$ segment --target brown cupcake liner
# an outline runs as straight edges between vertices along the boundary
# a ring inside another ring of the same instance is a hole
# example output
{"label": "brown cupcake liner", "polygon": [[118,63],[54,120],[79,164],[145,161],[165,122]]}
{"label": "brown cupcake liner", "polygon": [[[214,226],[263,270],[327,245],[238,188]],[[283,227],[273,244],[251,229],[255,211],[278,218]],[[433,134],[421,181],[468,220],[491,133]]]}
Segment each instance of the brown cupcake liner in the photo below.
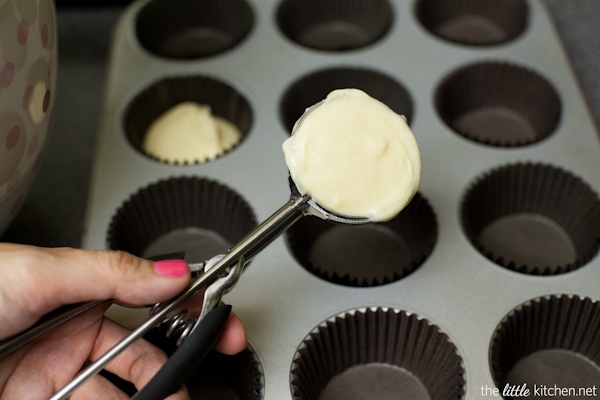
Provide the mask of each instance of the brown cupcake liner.
{"label": "brown cupcake liner", "polygon": [[332,91],[336,89],[355,88],[362,90],[385,104],[391,109],[397,113],[405,116],[410,124],[413,116],[413,101],[409,92],[401,83],[385,74],[371,69],[363,68],[333,67],[311,73],[301,78],[287,88],[280,102],[280,115],[286,131],[290,134],[295,123],[303,114],[305,109],[322,100]]}
{"label": "brown cupcake liner", "polygon": [[[369,308],[350,311],[327,320],[314,329],[302,342],[295,355],[291,373],[292,396],[296,400],[373,398],[397,398],[401,393],[415,400],[460,399],[464,392],[464,369],[456,348],[445,334],[427,320],[406,312],[385,308]],[[365,397],[356,396],[366,390],[369,395]],[[372,367],[375,373],[370,373]]]}
{"label": "brown cupcake liner", "polygon": [[225,52],[234,47],[244,39],[253,27],[254,21],[254,14],[250,5],[244,0],[206,0],[202,1],[186,0],[179,0],[177,7],[173,7],[172,1],[166,0],[151,0],[142,7],[135,18],[135,33],[139,42],[146,50],[155,55],[171,59],[194,59],[206,57]]}
{"label": "brown cupcake liner", "polygon": [[361,225],[347,225],[315,218],[305,218],[299,221],[288,230],[286,235],[288,245],[295,259],[310,272],[322,279],[341,285],[359,287],[368,287],[382,285],[402,279],[419,267],[433,251],[437,237],[437,220],[431,207],[421,194],[417,193],[411,202],[396,218],[384,223],[372,223]]}
{"label": "brown cupcake liner", "polygon": [[508,42],[521,35],[527,27],[528,19],[528,8],[525,0],[488,1],[472,0],[419,0],[416,6],[416,17],[427,30],[441,38],[456,43],[475,46],[495,45]]}
{"label": "brown cupcake liner", "polygon": [[487,145],[501,147],[513,147],[529,145],[541,141],[553,133],[560,121],[562,109],[561,101],[556,91],[550,83],[538,73],[525,67],[507,63],[490,61],[472,64],[461,68],[447,76],[439,85],[435,94],[435,106],[441,118],[449,127],[462,136],[470,140]]}
{"label": "brown cupcake liner", "polygon": [[600,245],[600,201],[596,193],[579,178],[564,170],[550,165],[537,163],[516,163],[497,168],[483,175],[472,184],[462,200],[461,213],[462,225],[467,237],[480,252],[495,263],[512,270],[533,275],[552,275],[564,273],[581,267],[595,255]]}
{"label": "brown cupcake liner", "polygon": [[242,238],[257,225],[255,214],[246,201],[235,191],[215,181],[194,177],[179,177],[158,181],[139,190],[123,203],[112,218],[109,226],[107,242],[110,249],[125,251],[141,257],[149,257],[161,254],[186,251],[185,260],[189,262],[200,262],[222,253]]}
{"label": "brown cupcake liner", "polygon": [[497,328],[490,345],[490,359],[492,375],[498,388],[504,388],[506,384],[515,385],[526,384],[530,390],[538,386],[584,389],[597,384],[600,380],[600,303],[596,300],[581,296],[564,294],[546,296],[533,299],[517,307],[506,316]]}
{"label": "brown cupcake liner", "polygon": [[276,19],[280,29],[290,40],[308,48],[327,51],[344,51],[356,49],[370,45],[377,41],[387,33],[393,21],[393,12],[388,0],[282,0],[277,10]]}
{"label": "brown cupcake liner", "polygon": [[[252,124],[253,114],[250,104],[247,99],[234,88],[216,78],[198,75],[191,76],[175,76],[164,78],[154,83],[136,96],[127,107],[124,118],[124,125],[126,137],[132,146],[146,156],[158,161],[170,164],[182,164],[177,161],[163,160],[145,152],[142,146],[144,138],[151,124],[163,114],[180,103],[187,102],[193,102],[210,106],[213,116],[219,116],[232,123],[240,130],[242,137],[238,143],[220,154],[217,158],[227,154],[241,144],[249,132]],[[200,158],[183,164],[196,164],[206,162],[210,159],[198,157]]]}

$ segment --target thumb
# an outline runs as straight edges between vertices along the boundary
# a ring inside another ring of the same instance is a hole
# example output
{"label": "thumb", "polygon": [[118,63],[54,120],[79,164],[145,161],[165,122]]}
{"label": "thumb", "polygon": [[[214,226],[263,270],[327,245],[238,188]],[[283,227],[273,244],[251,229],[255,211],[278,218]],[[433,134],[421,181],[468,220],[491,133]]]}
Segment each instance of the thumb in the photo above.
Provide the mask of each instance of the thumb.
{"label": "thumb", "polygon": [[183,260],[171,260],[152,262],[121,251],[104,251],[63,248],[48,249],[31,246],[0,244],[0,273],[4,277],[0,284],[0,324],[5,322],[3,315],[13,320],[12,332],[17,332],[27,327],[44,314],[62,305],[94,300],[113,299],[119,303],[142,305],[163,301],[173,297],[188,285],[190,277],[189,268]]}

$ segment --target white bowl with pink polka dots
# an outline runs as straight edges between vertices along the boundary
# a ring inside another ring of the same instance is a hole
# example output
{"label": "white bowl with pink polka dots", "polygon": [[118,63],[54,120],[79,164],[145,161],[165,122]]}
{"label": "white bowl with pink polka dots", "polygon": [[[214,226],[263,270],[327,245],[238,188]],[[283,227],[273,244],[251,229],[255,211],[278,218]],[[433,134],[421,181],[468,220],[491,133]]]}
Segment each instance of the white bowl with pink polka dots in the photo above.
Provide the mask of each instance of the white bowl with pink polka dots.
{"label": "white bowl with pink polka dots", "polygon": [[32,186],[43,156],[43,151],[49,129],[51,115],[55,97],[57,61],[57,44],[54,0],[0,0],[0,234],[4,231],[19,210]]}

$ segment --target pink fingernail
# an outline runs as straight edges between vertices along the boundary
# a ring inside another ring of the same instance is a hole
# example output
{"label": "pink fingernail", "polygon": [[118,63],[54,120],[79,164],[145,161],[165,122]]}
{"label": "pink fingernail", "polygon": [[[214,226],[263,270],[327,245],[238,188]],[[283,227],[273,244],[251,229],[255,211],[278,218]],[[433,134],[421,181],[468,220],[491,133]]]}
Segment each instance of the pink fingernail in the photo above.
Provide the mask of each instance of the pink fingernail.
{"label": "pink fingernail", "polygon": [[154,262],[154,267],[156,272],[160,275],[167,277],[179,277],[183,276],[187,274],[189,270],[187,263],[183,260],[176,259],[174,260],[166,260],[158,261]]}

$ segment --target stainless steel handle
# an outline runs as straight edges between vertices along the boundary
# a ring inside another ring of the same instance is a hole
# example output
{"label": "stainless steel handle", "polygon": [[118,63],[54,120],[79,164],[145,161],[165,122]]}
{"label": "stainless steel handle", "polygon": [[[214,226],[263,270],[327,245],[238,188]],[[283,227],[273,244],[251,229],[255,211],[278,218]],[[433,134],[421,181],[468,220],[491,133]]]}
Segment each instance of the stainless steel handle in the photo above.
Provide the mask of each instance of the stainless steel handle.
{"label": "stainless steel handle", "polygon": [[113,359],[135,341],[139,339],[151,329],[163,320],[165,316],[179,307],[200,290],[214,282],[226,269],[234,264],[241,258],[248,261],[252,258],[261,250],[284,232],[304,215],[308,206],[309,196],[292,197],[288,202],[262,223],[243,238],[227,252],[223,258],[197,279],[183,292],[136,328],[100,358],[85,369],[68,384],[53,396],[50,400],[56,400],[67,399],[80,385],[103,369]]}

